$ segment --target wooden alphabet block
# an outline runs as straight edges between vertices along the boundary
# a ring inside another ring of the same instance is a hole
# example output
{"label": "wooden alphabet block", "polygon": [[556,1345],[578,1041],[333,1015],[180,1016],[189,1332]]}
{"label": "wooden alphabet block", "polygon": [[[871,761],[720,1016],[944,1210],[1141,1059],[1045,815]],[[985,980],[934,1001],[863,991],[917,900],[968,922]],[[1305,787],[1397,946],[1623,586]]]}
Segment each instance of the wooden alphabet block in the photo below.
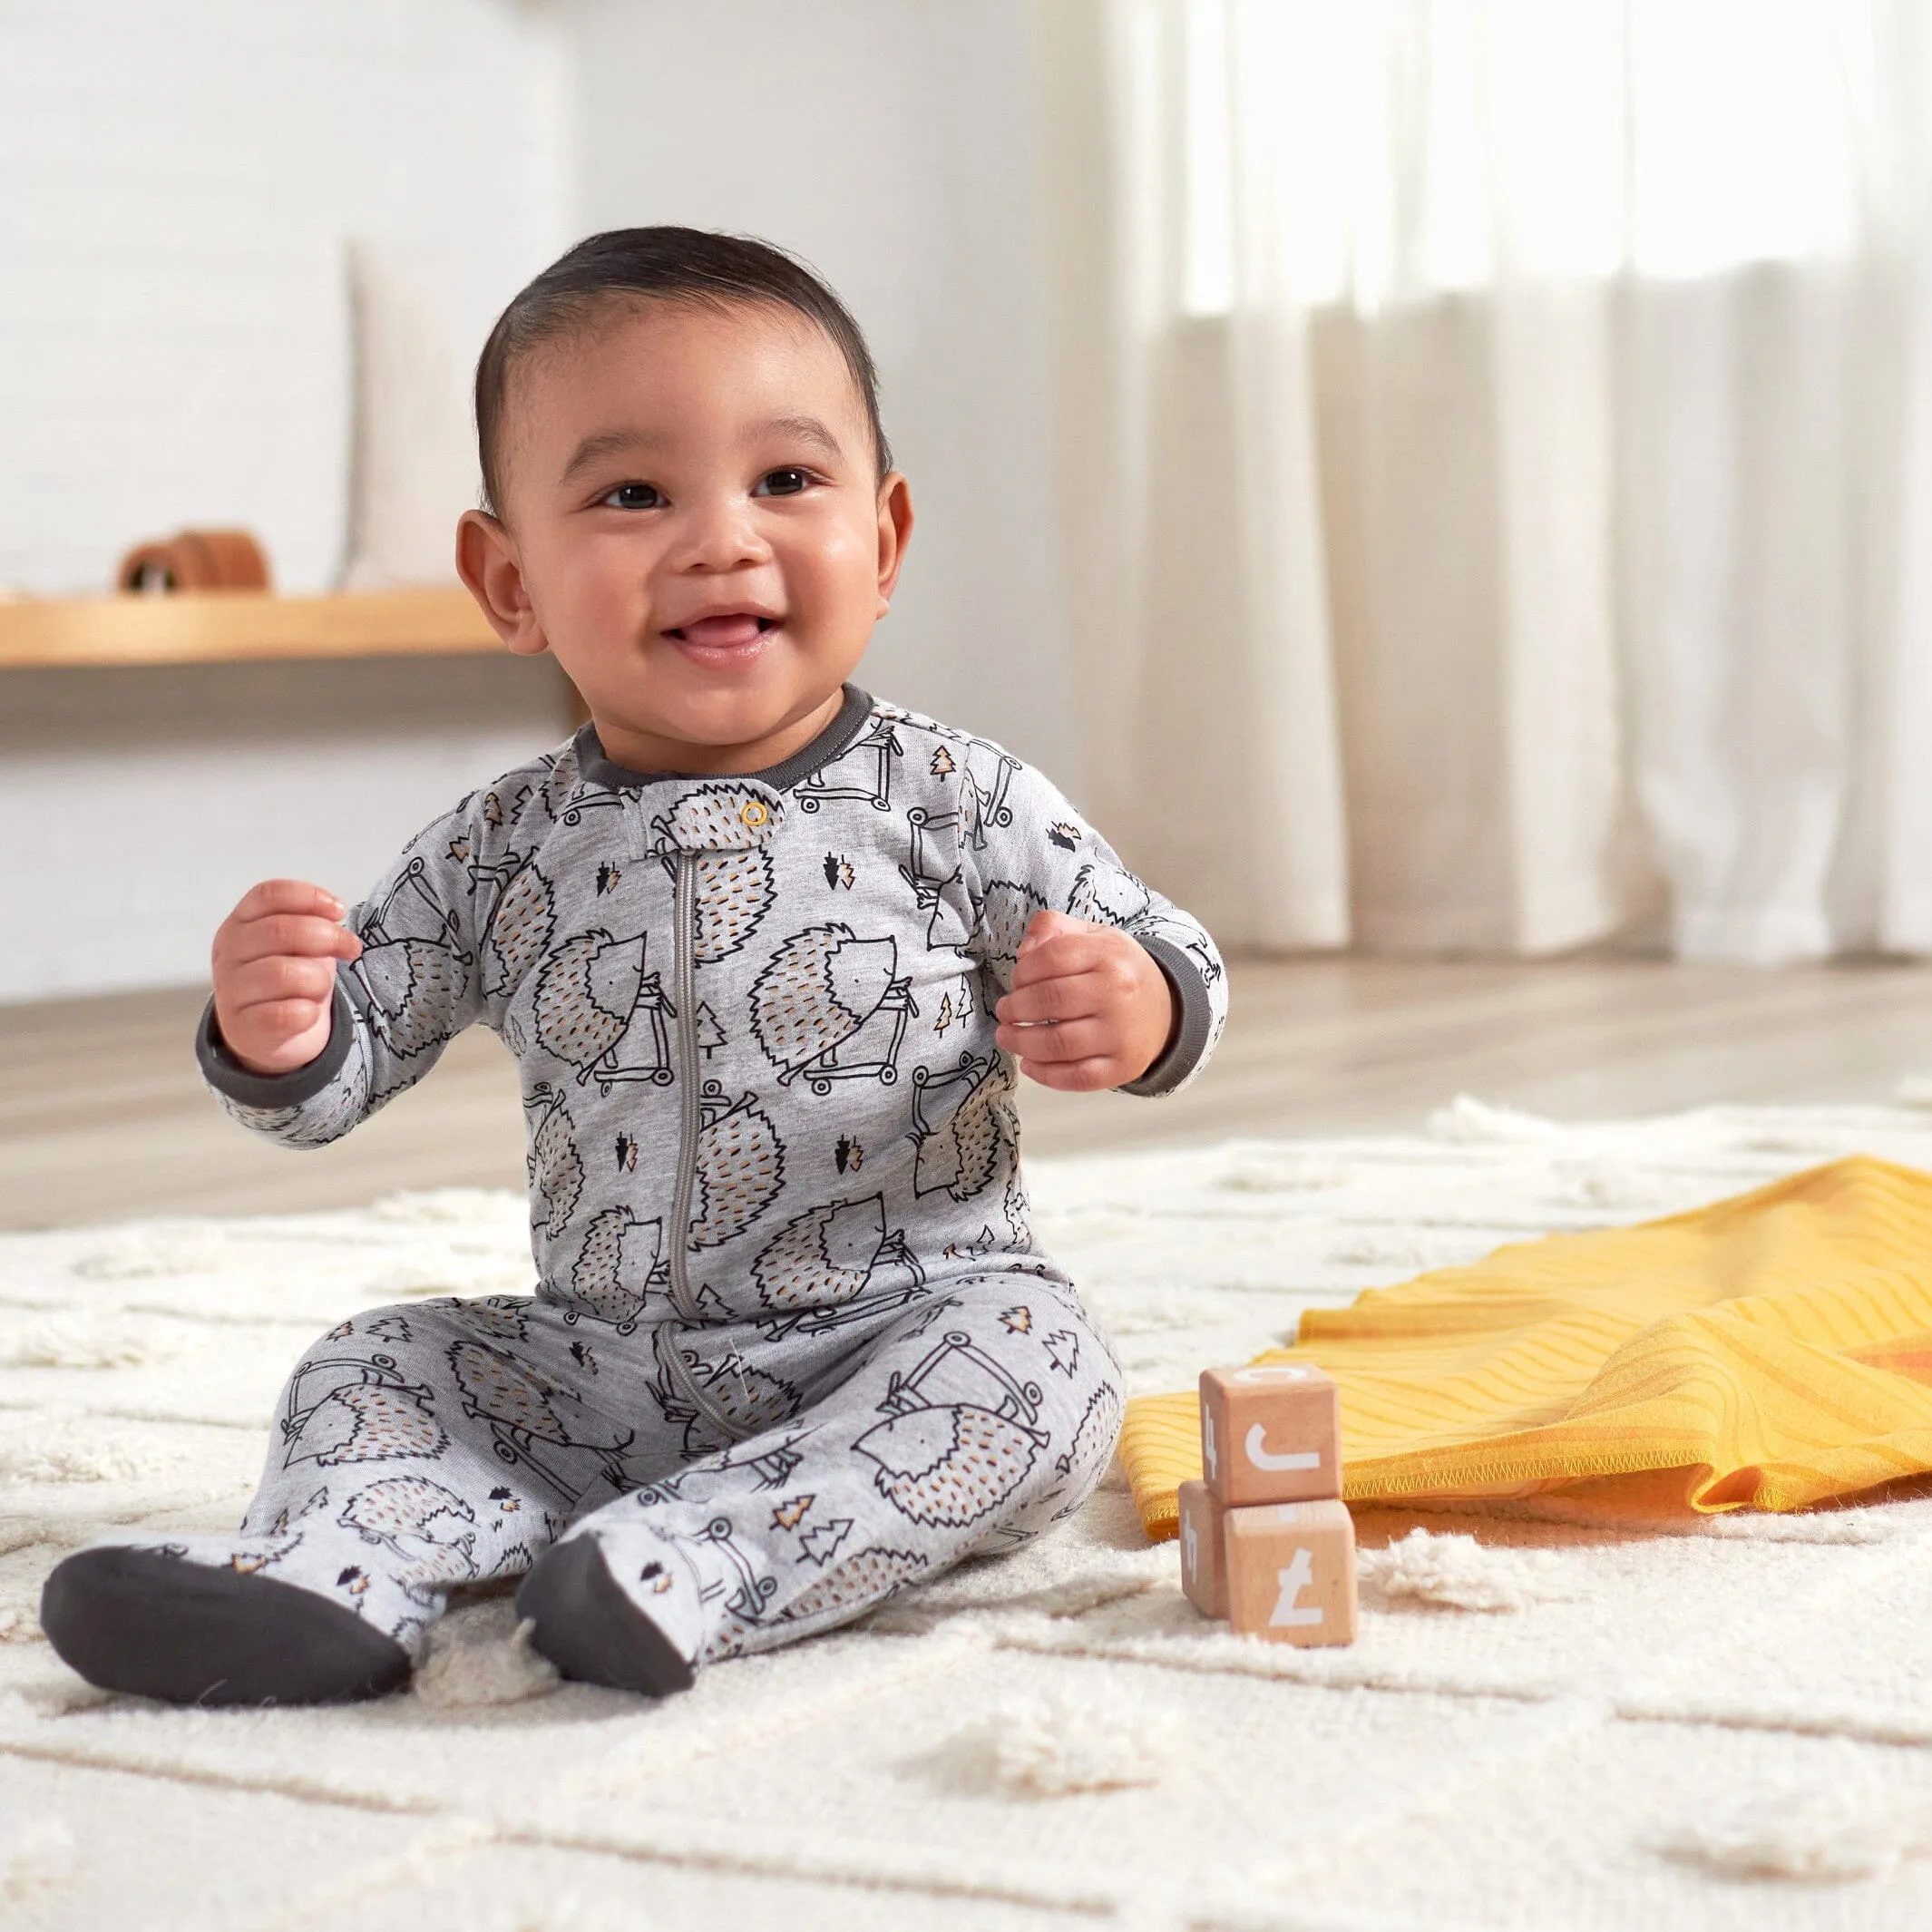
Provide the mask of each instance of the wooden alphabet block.
{"label": "wooden alphabet block", "polygon": [[1350,1512],[1339,1500],[1237,1508],[1225,1513],[1228,1613],[1233,1630],[1303,1646],[1340,1645],[1354,1642],[1357,1622],[1355,1541]]}
{"label": "wooden alphabet block", "polygon": [[1225,1512],[1203,1481],[1188,1481],[1179,1486],[1179,1531],[1184,1593],[1207,1616],[1225,1619],[1228,1615],[1225,1528]]}
{"label": "wooden alphabet block", "polygon": [[1338,1393],[1334,1382],[1319,1369],[1305,1363],[1208,1370],[1200,1378],[1203,1464],[1205,1479],[1221,1504],[1229,1508],[1339,1497],[1341,1490]]}

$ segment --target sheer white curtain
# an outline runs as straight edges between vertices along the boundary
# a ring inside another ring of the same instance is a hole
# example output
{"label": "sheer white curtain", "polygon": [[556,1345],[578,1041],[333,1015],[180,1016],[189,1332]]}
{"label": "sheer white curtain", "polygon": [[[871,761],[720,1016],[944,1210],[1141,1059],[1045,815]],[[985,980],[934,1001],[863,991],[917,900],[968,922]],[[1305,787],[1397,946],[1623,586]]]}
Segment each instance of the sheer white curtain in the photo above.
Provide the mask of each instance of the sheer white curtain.
{"label": "sheer white curtain", "polygon": [[1932,8],[1797,0],[1062,0],[1040,12],[1060,383],[1060,463],[1096,805],[1146,870],[1186,893],[1229,944],[1550,951],[1620,932],[1660,932],[1683,956],[1772,961],[1861,949],[1932,952],[1932,242],[1927,228]]}

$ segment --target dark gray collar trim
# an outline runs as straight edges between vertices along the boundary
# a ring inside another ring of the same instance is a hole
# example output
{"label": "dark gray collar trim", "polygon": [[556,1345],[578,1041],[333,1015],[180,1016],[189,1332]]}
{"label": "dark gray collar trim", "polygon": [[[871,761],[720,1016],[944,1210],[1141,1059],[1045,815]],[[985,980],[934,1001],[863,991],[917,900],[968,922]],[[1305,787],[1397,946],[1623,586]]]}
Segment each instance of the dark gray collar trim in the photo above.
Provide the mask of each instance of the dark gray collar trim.
{"label": "dark gray collar trim", "polygon": [[[873,707],[871,695],[849,682],[844,688],[844,702],[832,722],[810,743],[784,762],[763,770],[729,776],[749,779],[779,791],[788,790],[832,759],[856,737]],[[573,738],[583,779],[606,789],[637,788],[665,782],[688,782],[721,775],[667,772],[639,773],[614,763],[606,756],[592,723],[586,722]]]}

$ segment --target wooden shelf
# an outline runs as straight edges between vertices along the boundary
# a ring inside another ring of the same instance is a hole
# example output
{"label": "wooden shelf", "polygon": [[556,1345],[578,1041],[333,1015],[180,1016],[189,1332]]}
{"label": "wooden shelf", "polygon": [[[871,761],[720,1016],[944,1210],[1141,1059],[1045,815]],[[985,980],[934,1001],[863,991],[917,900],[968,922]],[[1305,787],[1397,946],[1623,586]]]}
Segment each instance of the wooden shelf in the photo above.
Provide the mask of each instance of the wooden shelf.
{"label": "wooden shelf", "polygon": [[0,603],[0,668],[167,665],[229,661],[496,653],[503,649],[465,590],[453,588],[391,590],[315,597],[286,597],[254,591],[184,592]]}

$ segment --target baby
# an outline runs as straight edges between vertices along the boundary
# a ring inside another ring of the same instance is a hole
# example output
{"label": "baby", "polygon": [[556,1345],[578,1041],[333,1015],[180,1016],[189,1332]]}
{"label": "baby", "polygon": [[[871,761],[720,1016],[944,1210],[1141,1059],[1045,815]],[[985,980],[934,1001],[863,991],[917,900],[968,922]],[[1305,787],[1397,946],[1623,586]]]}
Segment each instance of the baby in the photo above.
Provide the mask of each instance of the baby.
{"label": "baby", "polygon": [[1015,1069],[1056,1088],[1172,1092],[1205,1062],[1225,1011],[1222,964],[1203,928],[1137,881],[1048,780],[988,742],[873,698],[849,680],[894,589],[913,521],[907,480],[891,466],[866,345],[837,298],[795,260],[758,243],[674,227],[600,234],[575,248],[514,298],[482,352],[474,395],[487,505],[458,525],[460,573],[510,650],[557,656],[591,714],[571,740],[481,788],[423,831],[360,906],[287,879],[254,886],[218,931],[199,1059],[221,1104],[248,1127],[292,1148],[326,1145],[424,1075],[461,1029],[485,1023],[518,1059],[526,1117],[535,1294],[416,1301],[346,1319],[307,1351],[288,1383],[261,1486],[234,1536],[123,1537],[70,1555],[46,1581],[41,1621],[61,1656],[96,1684],[184,1703],[322,1702],[375,1695],[402,1685],[452,1587],[514,1576],[534,1644],[565,1676],[661,1696],[706,1663],[824,1631],[969,1556],[1010,1549],[1081,1506],[1110,1459],[1122,1407],[1118,1365],[1065,1275],[1032,1237],[1018,1167]]}

